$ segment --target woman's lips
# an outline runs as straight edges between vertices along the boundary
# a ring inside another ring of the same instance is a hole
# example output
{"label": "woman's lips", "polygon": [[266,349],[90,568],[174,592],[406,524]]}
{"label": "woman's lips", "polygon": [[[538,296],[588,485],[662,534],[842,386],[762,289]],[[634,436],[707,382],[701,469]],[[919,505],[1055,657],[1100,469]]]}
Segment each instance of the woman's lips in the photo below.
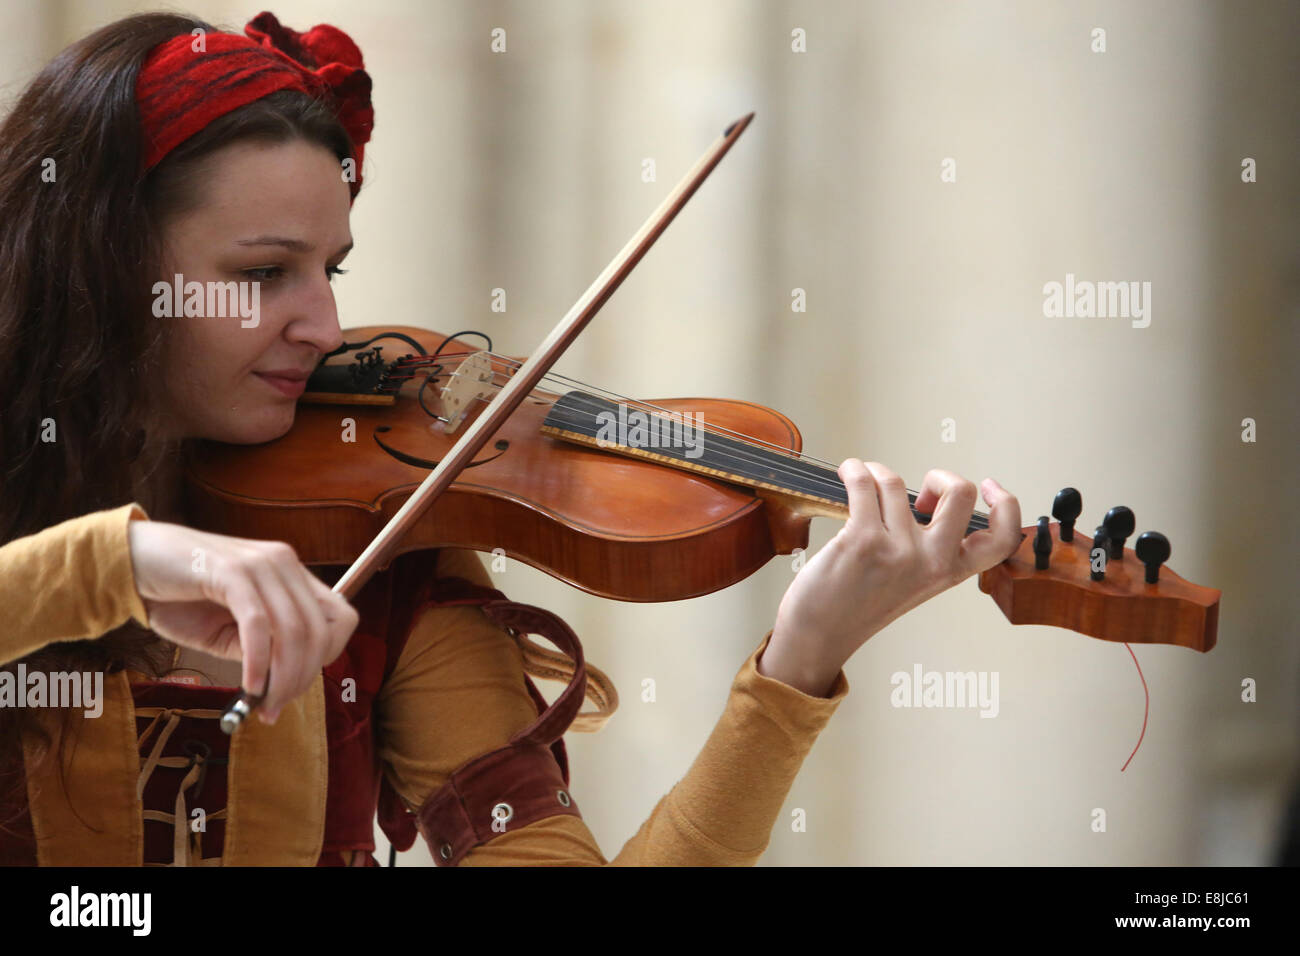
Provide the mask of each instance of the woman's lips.
{"label": "woman's lips", "polygon": [[258,372],[254,374],[286,397],[297,398],[306,390],[307,378],[289,377]]}

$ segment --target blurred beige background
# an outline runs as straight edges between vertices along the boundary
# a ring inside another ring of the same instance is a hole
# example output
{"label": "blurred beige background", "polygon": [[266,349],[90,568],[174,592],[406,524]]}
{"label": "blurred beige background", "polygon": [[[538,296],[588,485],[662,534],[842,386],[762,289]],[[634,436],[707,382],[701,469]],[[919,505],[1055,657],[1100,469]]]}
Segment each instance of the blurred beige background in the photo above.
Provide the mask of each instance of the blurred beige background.
{"label": "blurred beige background", "polygon": [[[1207,656],[1174,646],[1134,646],[1152,694],[1146,740],[1122,774],[1143,722],[1142,685],[1124,646],[1044,627],[1012,627],[972,580],[924,605],[872,639],[846,667],[851,690],[804,766],[773,832],[763,864],[1255,864],[1271,862],[1298,757],[1295,532],[1297,304],[1297,6],[1281,2],[900,3],[276,2],[271,9],[290,27],[332,22],[357,39],[374,80],[377,124],[352,225],[357,246],[337,287],[345,325],[393,323],[488,330],[501,351],[527,355],[726,124],[753,109],[756,120],[558,369],[633,396],[711,395],[759,400],[791,415],[815,456],[881,459],[916,487],[930,466],[996,478],[1020,496],[1026,524],[1045,512],[1062,485],[1083,491],[1087,528],[1121,502],[1173,542],[1171,567],[1190,580],[1224,589],[1219,646]],[[612,857],[688,767],[721,711],[736,670],[769,628],[792,569],[784,556],[736,587],[697,600],[654,606],[595,600],[516,562],[495,577],[502,590],[565,616],[622,692],[621,710],[599,735],[569,734],[575,796],[606,855]],[[6,104],[62,45],[149,3],[0,0],[0,94]],[[919,663],[927,670],[999,672],[1001,714],[891,708],[889,675]],[[1152,282],[1152,322],[1043,317],[1043,284],[1078,279]],[[235,30],[263,6],[198,0],[184,9]],[[838,525],[818,518],[812,545],[824,544]],[[657,680],[657,703],[639,701],[643,678]],[[1258,703],[1241,702],[1242,679],[1258,681]],[[1242,158],[1256,159],[1258,182],[1241,182]],[[508,312],[489,310],[495,287],[507,289]],[[506,53],[490,52],[491,30],[506,30]],[[1243,418],[1257,421],[1258,442],[1241,441]],[[793,288],[806,289],[807,312],[791,311]],[[944,418],[956,419],[956,442],[940,440]],[[807,832],[791,831],[794,809],[807,811]],[[1107,832],[1090,829],[1096,807],[1107,811]],[[956,182],[940,181],[944,159],[956,160]],[[791,51],[793,30],[806,31],[806,53]],[[656,161],[657,182],[642,182],[644,159]],[[1106,52],[1091,51],[1096,27],[1106,30]],[[399,863],[429,863],[422,844]]]}

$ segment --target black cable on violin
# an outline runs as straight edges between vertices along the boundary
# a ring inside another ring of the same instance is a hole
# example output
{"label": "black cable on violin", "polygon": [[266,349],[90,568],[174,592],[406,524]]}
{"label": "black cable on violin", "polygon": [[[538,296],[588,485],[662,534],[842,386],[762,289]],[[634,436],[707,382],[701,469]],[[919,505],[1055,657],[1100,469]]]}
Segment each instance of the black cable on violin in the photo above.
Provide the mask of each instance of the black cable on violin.
{"label": "black cable on violin", "polygon": [[389,860],[388,867],[395,867],[396,852],[395,845],[390,843]]}
{"label": "black cable on violin", "polygon": [[417,399],[422,410],[428,415],[435,418],[439,417],[437,412],[433,411],[427,404],[425,400],[425,390],[436,374],[436,368],[435,371],[429,373],[422,382],[417,392]]}
{"label": "black cable on violin", "polygon": [[323,355],[321,361],[348,351],[356,350],[367,347],[375,341],[387,338],[394,338],[404,341],[418,351],[422,357],[428,354],[418,341],[411,337],[399,332],[385,332],[363,342],[344,342],[341,346],[330,352]]}
{"label": "black cable on violin", "polygon": [[486,343],[486,351],[490,353],[493,351],[492,340],[487,334],[474,330],[463,330],[449,336],[443,341],[429,358],[436,358],[450,342],[463,335],[473,335],[482,338]]}
{"label": "black cable on violin", "polygon": [[492,339],[487,334],[473,330],[464,330],[447,337],[430,356],[417,340],[400,332],[388,332],[382,333],[362,342],[345,342],[334,350],[322,356],[322,361],[348,351],[364,348],[379,340],[387,338],[394,338],[405,342],[411,346],[422,356],[436,358],[450,342],[462,335],[474,335],[482,338],[486,343],[486,351],[493,352]]}

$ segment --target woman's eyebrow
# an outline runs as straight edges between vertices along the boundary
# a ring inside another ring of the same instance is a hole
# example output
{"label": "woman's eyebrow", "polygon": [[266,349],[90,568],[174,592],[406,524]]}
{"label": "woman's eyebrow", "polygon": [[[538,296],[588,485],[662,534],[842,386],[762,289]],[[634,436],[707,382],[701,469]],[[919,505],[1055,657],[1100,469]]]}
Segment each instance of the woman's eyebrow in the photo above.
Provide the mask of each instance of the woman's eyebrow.
{"label": "woman's eyebrow", "polygon": [[[243,246],[272,245],[280,246],[299,253],[308,253],[314,251],[314,245],[303,240],[294,238],[268,235],[253,238],[236,240],[236,244]],[[345,254],[353,248],[354,242],[349,242],[336,252],[334,256],[340,256]]]}

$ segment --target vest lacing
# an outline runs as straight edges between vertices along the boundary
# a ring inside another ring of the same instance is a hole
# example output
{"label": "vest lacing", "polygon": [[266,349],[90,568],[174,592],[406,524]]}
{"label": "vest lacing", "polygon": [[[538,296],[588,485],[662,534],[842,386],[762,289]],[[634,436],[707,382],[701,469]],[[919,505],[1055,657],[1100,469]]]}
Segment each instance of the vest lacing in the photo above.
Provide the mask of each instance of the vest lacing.
{"label": "vest lacing", "polygon": [[[183,717],[218,719],[223,715],[220,710],[141,707],[135,710],[136,717],[154,717],[138,739],[137,748],[141,747],[161,720],[167,718],[148,757],[143,763],[137,786],[137,797],[142,800],[147,782],[156,766],[188,769],[178,789],[173,813],[144,809],[143,820],[172,823],[174,827],[174,853],[172,866],[218,866],[222,857],[203,858],[202,853],[202,833],[191,832],[185,797],[186,791],[203,782],[209,763],[225,762],[210,757],[210,748],[203,744],[190,751],[189,757],[162,757],[162,750]],[[206,815],[207,820],[226,819],[227,809],[223,809]],[[165,866],[170,864],[151,863],[144,865]]]}
{"label": "vest lacing", "polygon": [[[587,661],[585,697],[595,705],[596,710],[582,712],[576,715],[568,729],[575,732],[591,733],[599,731],[618,708],[619,700],[614,683],[600,670]],[[565,684],[572,682],[576,667],[568,657],[539,645],[528,636],[512,628],[506,628],[507,632],[515,641],[521,652],[525,672],[539,678],[559,681]]]}

